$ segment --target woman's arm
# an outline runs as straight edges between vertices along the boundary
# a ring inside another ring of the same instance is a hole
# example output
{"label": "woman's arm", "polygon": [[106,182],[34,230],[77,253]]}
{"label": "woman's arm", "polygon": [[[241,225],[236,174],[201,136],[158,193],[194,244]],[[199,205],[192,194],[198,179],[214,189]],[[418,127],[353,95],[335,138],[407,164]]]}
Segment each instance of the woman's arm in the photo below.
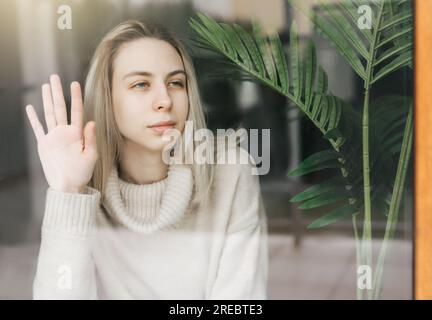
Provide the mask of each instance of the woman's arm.
{"label": "woman's arm", "polygon": [[267,237],[267,221],[261,195],[258,176],[251,174],[252,165],[240,165],[241,169],[236,190],[229,224],[223,248],[218,271],[210,294],[209,299],[267,299],[268,256]]}
{"label": "woman's arm", "polygon": [[100,194],[97,190],[86,187],[83,194],[60,192],[49,188],[47,192],[45,213],[42,228],[42,237],[36,274],[33,285],[33,299],[96,299],[97,297],[94,265],[91,253],[91,245],[97,211],[99,206]]}
{"label": "woman's arm", "polygon": [[34,298],[38,299],[83,298],[96,298],[96,287],[94,281],[94,268],[91,259],[91,233],[100,199],[99,192],[86,187],[92,176],[97,158],[95,123],[91,121],[84,126],[83,115],[83,103],[80,85],[76,82],[71,83],[71,121],[68,125],[66,106],[60,79],[57,75],[51,75],[49,84],[42,85],[42,93],[45,119],[47,130],[46,134],[32,105],[28,105],[26,111],[37,141],[37,147],[43,170],[49,185],[46,201],[46,206],[42,230],[42,238],[36,277],[34,283]]}

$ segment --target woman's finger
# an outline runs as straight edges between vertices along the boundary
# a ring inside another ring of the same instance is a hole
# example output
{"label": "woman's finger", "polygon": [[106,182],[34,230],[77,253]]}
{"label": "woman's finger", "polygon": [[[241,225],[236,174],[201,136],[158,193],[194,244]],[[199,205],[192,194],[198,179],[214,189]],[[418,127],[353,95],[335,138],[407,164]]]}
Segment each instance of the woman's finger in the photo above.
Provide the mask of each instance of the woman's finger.
{"label": "woman's finger", "polygon": [[42,94],[44,110],[45,115],[45,119],[47,126],[47,130],[49,131],[53,129],[56,125],[56,118],[54,112],[54,107],[52,99],[51,90],[51,88],[49,84],[44,84],[42,87]]}
{"label": "woman's finger", "polygon": [[92,157],[97,157],[97,153],[96,134],[96,125],[94,121],[89,121],[86,125],[84,129],[84,152],[87,156]]}
{"label": "woman's finger", "polygon": [[36,138],[38,142],[39,142],[41,138],[45,135],[44,130],[33,107],[32,105],[27,105],[26,110],[27,115],[31,125]]}
{"label": "woman's finger", "polygon": [[80,129],[80,133],[82,134],[83,126],[83,106],[82,95],[80,85],[78,82],[75,81],[71,83],[71,124],[76,126]]}
{"label": "woman's finger", "polygon": [[60,77],[58,75],[54,74],[50,76],[50,80],[53,98],[54,106],[54,110],[56,118],[57,125],[67,125],[67,117],[66,106],[63,93]]}

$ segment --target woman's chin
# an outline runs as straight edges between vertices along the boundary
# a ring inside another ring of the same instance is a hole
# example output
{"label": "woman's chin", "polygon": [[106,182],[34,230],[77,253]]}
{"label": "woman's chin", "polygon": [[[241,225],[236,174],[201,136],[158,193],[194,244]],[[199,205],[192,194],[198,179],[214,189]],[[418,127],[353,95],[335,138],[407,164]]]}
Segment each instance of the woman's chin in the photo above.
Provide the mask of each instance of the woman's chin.
{"label": "woman's chin", "polygon": [[158,136],[156,137],[149,137],[144,140],[146,141],[141,141],[140,145],[145,149],[153,153],[162,153],[169,146],[170,142],[162,139],[162,136]]}

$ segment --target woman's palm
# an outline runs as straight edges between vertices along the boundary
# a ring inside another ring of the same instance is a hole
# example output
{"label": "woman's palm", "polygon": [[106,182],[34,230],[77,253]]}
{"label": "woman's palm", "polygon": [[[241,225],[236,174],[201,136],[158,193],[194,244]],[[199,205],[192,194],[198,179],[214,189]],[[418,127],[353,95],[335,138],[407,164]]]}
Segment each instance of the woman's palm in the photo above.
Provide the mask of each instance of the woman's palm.
{"label": "woman's palm", "polygon": [[[38,152],[45,175],[49,185],[56,190],[70,192],[77,192],[81,191],[91,178],[97,158],[95,130],[95,126],[94,122],[89,122],[83,130],[83,108],[81,92],[79,84],[75,82],[71,84],[72,107],[71,108],[71,124],[67,124],[66,108],[60,81],[59,76],[53,75],[51,78],[51,85],[45,84],[42,88],[45,115],[48,131],[46,135],[43,129],[32,106],[27,106],[27,114],[34,131],[38,144]],[[52,86],[52,98],[51,95],[51,88]]]}

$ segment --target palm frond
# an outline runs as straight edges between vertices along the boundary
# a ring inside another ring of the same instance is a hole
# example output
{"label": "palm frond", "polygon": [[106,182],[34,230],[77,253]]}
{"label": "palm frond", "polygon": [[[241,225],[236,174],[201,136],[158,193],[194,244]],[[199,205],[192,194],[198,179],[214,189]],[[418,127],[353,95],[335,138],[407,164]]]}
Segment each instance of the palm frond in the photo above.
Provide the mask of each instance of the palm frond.
{"label": "palm frond", "polygon": [[309,224],[307,228],[310,229],[321,228],[338,221],[344,219],[348,217],[350,217],[358,212],[358,209],[354,206],[347,204],[349,205],[342,206],[335,209]]}
{"label": "palm frond", "polygon": [[[342,208],[349,206],[352,210],[352,214],[359,212],[363,204],[363,183],[362,166],[358,160],[361,155],[361,150],[352,141],[360,141],[360,130],[352,130],[349,139],[350,143],[344,144],[338,152],[327,150],[315,153],[302,161],[296,169],[290,172],[291,177],[310,173],[322,169],[339,169],[342,174],[313,185],[293,197],[290,201],[296,203],[301,203],[299,208],[322,207],[324,213],[323,217],[312,223],[310,228],[318,228],[348,217]],[[413,102],[404,96],[391,95],[381,97],[371,102],[371,128],[370,132],[371,140],[371,185],[373,186],[372,205],[381,215],[388,215],[392,190],[394,183],[393,177],[396,170],[398,158],[401,149],[407,113],[406,106]],[[340,203],[336,208],[332,207],[331,211],[327,212],[326,207],[329,203],[324,202],[326,194],[334,194]],[[351,127],[355,127],[360,121],[358,114],[354,114],[347,120]],[[314,167],[318,170],[308,170]]]}
{"label": "palm frond", "polygon": [[[328,39],[351,66],[358,76],[371,85],[403,67],[412,65],[413,32],[412,23],[412,8],[409,1],[398,1],[377,0],[372,3],[368,1],[352,1],[343,0],[334,5],[327,4],[317,0],[316,12],[312,14],[306,13],[314,24],[317,30],[324,38]],[[357,10],[362,4],[373,5],[375,10],[371,12],[377,15],[373,17],[371,29],[361,28],[357,25],[359,17]],[[294,7],[294,1],[288,0]]]}
{"label": "palm frond", "polygon": [[[303,56],[298,37],[297,29],[295,23],[291,26],[289,53],[289,63],[287,63],[286,53],[278,35],[265,36],[257,23],[252,24],[252,35],[241,26],[236,24],[232,26],[223,23],[219,23],[209,16],[198,12],[198,19],[190,18],[190,25],[198,34],[200,47],[206,47],[220,55],[232,63],[226,67],[230,68],[234,66],[242,72],[238,74],[244,79],[246,75],[250,78],[272,88],[289,99],[303,111],[306,116],[311,120],[324,135],[331,131],[335,132],[339,125],[343,114],[343,104],[327,90],[327,76],[322,68],[317,65],[315,47],[311,41],[308,45],[304,56]],[[343,137],[339,135],[329,139],[333,147],[338,149],[344,141]],[[232,70],[221,68],[217,73],[221,75],[233,74]]]}
{"label": "palm frond", "polygon": [[[317,64],[315,45],[310,41],[302,52],[295,23],[291,27],[287,61],[284,48],[278,36],[265,37],[257,24],[253,24],[252,35],[239,25],[220,24],[208,16],[198,14],[200,21],[191,18],[190,24],[199,36],[199,45],[220,55],[225,63],[214,64],[216,70],[210,73],[214,75],[259,82],[274,89],[292,101],[322,133],[324,138],[328,139],[333,148],[308,156],[296,169],[289,173],[292,176],[300,176],[325,169],[336,169],[340,173],[336,179],[316,184],[292,198],[291,202],[301,202],[299,208],[325,207],[331,204],[333,208],[319,221],[312,226],[316,227],[326,225],[347,216],[347,212],[358,213],[362,208],[364,199],[362,163],[357,160],[363,156],[358,146],[361,142],[361,115],[351,107],[328,91],[327,76],[322,67]],[[387,172],[395,167],[386,164],[387,159],[393,159],[400,149],[401,135],[393,135],[391,139],[384,139],[395,131],[400,132],[403,115],[398,114],[391,108],[387,112],[377,106],[374,116],[380,123],[379,130],[371,130],[372,144],[372,167],[375,171],[372,180],[375,190],[372,200],[374,207],[382,208],[385,213],[389,203],[388,191],[392,184],[383,178],[393,176]],[[328,17],[339,20],[325,30],[333,28],[330,34],[338,39],[340,48],[347,48],[345,54],[359,58],[351,63],[355,71],[357,65],[361,76],[367,78],[362,51],[369,50],[369,41],[373,34],[369,29],[360,31],[352,26],[353,9],[354,4],[344,2],[337,6],[339,17],[329,6],[325,7],[328,16],[321,25],[328,26]],[[405,56],[398,54],[405,49],[395,52],[389,51],[396,42],[403,43],[403,37],[409,33],[398,31],[382,43],[379,49],[386,49],[379,58],[369,62],[377,61],[376,66],[380,65],[379,59],[390,59],[394,56],[399,55],[395,63],[405,63]],[[376,81],[395,70],[391,63],[382,67],[375,76]],[[361,41],[361,45],[353,46],[352,40],[345,40],[352,32],[357,32],[356,41]],[[345,36],[337,36],[338,29],[349,29],[348,22],[352,28],[344,31]],[[385,152],[386,156],[376,157],[376,149]],[[395,28],[398,23],[385,27],[385,30]],[[372,5],[380,7],[381,2],[377,0]],[[374,28],[379,28],[380,24],[375,22]],[[341,204],[334,208],[335,203]]]}

